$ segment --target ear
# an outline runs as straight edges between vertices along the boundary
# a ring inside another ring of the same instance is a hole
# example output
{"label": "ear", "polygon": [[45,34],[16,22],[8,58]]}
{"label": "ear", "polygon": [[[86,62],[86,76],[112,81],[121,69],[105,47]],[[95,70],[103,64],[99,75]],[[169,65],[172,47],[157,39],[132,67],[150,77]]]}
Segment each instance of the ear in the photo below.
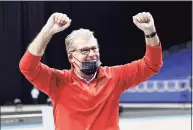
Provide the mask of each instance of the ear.
{"label": "ear", "polygon": [[72,63],[73,63],[74,60],[73,59],[72,53],[69,53],[68,56],[69,62]]}

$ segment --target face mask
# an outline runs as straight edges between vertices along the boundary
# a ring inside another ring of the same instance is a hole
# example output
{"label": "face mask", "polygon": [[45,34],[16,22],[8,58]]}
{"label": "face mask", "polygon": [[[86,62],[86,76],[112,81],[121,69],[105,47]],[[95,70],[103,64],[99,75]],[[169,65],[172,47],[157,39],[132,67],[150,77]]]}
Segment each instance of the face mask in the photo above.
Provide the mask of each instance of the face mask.
{"label": "face mask", "polygon": [[88,61],[82,62],[78,60],[78,59],[73,56],[76,60],[77,60],[82,64],[82,68],[79,67],[81,71],[82,72],[86,75],[91,75],[95,73],[101,64],[100,60],[94,61]]}
{"label": "face mask", "polygon": [[100,60],[96,60],[98,61],[88,61],[82,62],[82,66],[81,70],[84,74],[89,75],[90,75],[94,74],[97,70],[98,68],[101,64]]}

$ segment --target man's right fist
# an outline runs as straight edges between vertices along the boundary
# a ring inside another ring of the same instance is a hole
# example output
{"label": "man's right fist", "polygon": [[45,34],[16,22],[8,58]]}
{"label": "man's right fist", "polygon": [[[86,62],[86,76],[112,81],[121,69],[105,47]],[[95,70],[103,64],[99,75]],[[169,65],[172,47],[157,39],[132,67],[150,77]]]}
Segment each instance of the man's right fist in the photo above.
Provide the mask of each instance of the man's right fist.
{"label": "man's right fist", "polygon": [[53,13],[48,20],[45,26],[49,31],[50,33],[54,34],[62,31],[69,27],[71,23],[71,19],[65,14],[59,13]]}

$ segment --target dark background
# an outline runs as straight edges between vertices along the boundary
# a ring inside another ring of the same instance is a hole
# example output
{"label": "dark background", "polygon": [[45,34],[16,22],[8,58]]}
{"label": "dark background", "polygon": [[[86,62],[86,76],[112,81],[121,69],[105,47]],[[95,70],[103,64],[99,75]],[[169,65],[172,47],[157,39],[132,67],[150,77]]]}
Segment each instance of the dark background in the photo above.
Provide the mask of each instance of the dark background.
{"label": "dark background", "polygon": [[[127,1],[123,2],[106,2],[102,1],[94,2],[69,2],[65,1],[55,2],[27,2],[0,2],[0,57],[1,61],[0,66],[1,70],[0,79],[1,79],[0,86],[1,87],[0,94],[0,105],[13,101],[14,98],[20,98],[24,104],[31,104],[32,101],[30,92],[33,86],[26,80],[19,70],[19,62],[26,49],[29,44],[35,37],[44,25],[51,14],[55,12],[59,12],[67,14],[72,20],[71,26],[63,32],[56,34],[52,39],[46,50],[45,54],[42,60],[42,62],[52,67],[60,69],[69,69],[69,64],[66,56],[64,39],[72,30],[82,28],[87,28],[95,32],[95,35],[98,39],[100,47],[101,59],[102,63],[109,66],[127,63],[140,58],[145,54],[145,41],[143,32],[134,25],[132,20],[132,16],[144,11],[150,12],[153,16],[158,34],[162,43],[163,50],[175,45],[192,40],[192,1],[180,2],[136,2]],[[39,103],[45,103],[47,96],[41,92]]]}

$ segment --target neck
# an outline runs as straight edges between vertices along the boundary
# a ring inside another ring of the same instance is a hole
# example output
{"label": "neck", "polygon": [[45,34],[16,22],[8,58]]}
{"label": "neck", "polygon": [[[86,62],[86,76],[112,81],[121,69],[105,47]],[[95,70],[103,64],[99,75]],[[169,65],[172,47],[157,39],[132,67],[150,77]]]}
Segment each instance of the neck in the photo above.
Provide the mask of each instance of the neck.
{"label": "neck", "polygon": [[94,74],[90,75],[86,75],[82,72],[79,70],[75,69],[76,74],[77,74],[82,78],[87,80],[88,81],[89,81],[93,78]]}

